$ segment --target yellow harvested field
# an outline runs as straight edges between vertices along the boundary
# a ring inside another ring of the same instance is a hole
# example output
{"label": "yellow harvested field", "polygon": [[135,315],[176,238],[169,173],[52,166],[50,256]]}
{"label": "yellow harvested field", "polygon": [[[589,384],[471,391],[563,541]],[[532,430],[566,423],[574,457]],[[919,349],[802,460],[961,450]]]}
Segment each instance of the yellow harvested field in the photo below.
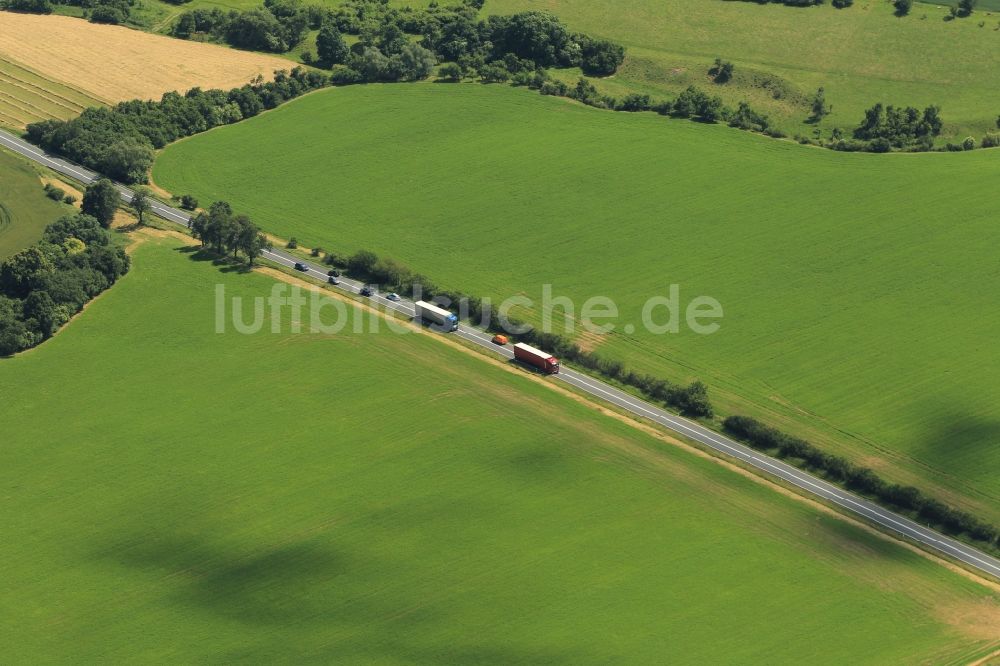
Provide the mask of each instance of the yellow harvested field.
{"label": "yellow harvested field", "polygon": [[65,83],[96,98],[110,102],[132,99],[157,99],[165,92],[196,87],[225,89],[240,86],[260,74],[269,79],[276,69],[289,69],[290,62],[276,57],[155,35],[119,26],[93,24],[79,18],[0,12],[0,59],[14,60],[46,78]]}

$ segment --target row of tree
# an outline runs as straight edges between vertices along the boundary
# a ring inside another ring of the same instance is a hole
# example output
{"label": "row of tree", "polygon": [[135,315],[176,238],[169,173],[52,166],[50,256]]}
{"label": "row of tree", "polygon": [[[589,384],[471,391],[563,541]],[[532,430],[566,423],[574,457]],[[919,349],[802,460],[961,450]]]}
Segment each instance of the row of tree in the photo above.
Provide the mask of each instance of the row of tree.
{"label": "row of tree", "polygon": [[94,107],[86,109],[77,117],[68,121],[46,120],[28,125],[26,133],[30,141],[122,182],[129,183],[144,183],[154,158],[154,151],[179,138],[251,117],[309,91],[329,84],[329,77],[319,72],[297,67],[288,72],[283,70],[275,72],[274,80],[266,82],[259,77],[252,83],[229,91],[192,89],[184,95],[175,92],[167,93],[158,101],[134,100],[120,103],[112,107]]}
{"label": "row of tree", "polygon": [[280,53],[289,51],[301,43],[310,30],[318,29],[329,16],[329,10],[317,4],[305,5],[299,0],[265,0],[262,6],[241,11],[235,10],[224,11],[218,8],[200,8],[182,13],[172,26],[172,35],[186,40],[196,34],[206,35],[239,48]]}
{"label": "row of tree", "polygon": [[[395,58],[423,61],[428,55],[436,61],[455,62],[467,70],[478,70],[509,55],[533,62],[533,67],[581,67],[587,74],[606,75],[614,73],[623,61],[625,51],[621,45],[570,31],[554,16],[546,12],[532,11],[506,16],[491,16],[482,20],[476,17],[482,1],[470,0],[460,5],[443,7],[433,3],[427,8],[394,8],[379,0],[349,0],[335,9],[302,4],[300,0],[266,0],[263,7],[249,10],[224,12],[219,9],[198,9],[183,13],[172,28],[174,36],[187,38],[200,33],[242,48],[273,51],[287,51],[301,42],[309,28],[319,30],[316,42],[318,63],[327,67],[341,65],[352,71],[338,74],[346,81],[407,80],[427,77],[412,74],[423,70],[391,62]],[[357,41],[348,47],[343,34],[357,35]]]}
{"label": "row of tree", "polygon": [[525,323],[509,317],[503,318],[480,299],[469,295],[440,288],[423,275],[416,274],[404,265],[366,250],[362,250],[344,259],[328,253],[327,263],[343,266],[359,279],[380,284],[385,287],[441,303],[444,307],[455,308],[469,320],[493,332],[502,332],[515,340],[534,345],[551,353],[563,360],[600,373],[606,377],[637,389],[651,399],[690,416],[711,418],[714,413],[705,385],[697,381],[687,386],[678,385],[649,375],[639,374],[626,368],[620,361],[605,358],[583,350],[567,337],[554,333],[540,331]]}
{"label": "row of tree", "polygon": [[878,103],[866,110],[864,119],[853,132],[854,139],[869,141],[874,152],[885,152],[893,148],[904,148],[917,147],[924,150],[933,149],[934,140],[941,132],[943,124],[940,114],[940,108],[936,106],[928,106],[922,112],[913,107],[898,107]]}
{"label": "row of tree", "polygon": [[955,509],[927,496],[914,487],[889,483],[877,475],[873,470],[853,464],[844,458],[826,453],[806,441],[792,437],[747,416],[730,416],[723,422],[726,431],[756,449],[773,454],[808,470],[820,473],[826,478],[867,496],[882,504],[911,515],[953,536],[961,535],[992,548],[1000,547],[1000,530],[965,512]]}
{"label": "row of tree", "polygon": [[221,255],[232,253],[234,260],[241,252],[246,259],[248,265],[252,267],[256,258],[260,256],[264,250],[272,247],[271,243],[247,215],[236,215],[229,204],[224,201],[213,202],[207,211],[201,212],[190,221],[190,228],[193,236],[201,241],[203,246],[211,249]]}
{"label": "row of tree", "polygon": [[53,12],[55,5],[59,4],[82,7],[86,18],[95,23],[118,24],[126,22],[130,17],[136,0],[67,0],[56,2],[49,0],[0,0],[0,10],[40,14],[49,14]]}
{"label": "row of tree", "polygon": [[129,258],[122,248],[113,246],[111,233],[94,217],[82,213],[63,217],[46,228],[41,241],[5,260],[0,266],[0,356],[7,356],[35,346],[51,336],[89,301],[109,287],[129,270]]}

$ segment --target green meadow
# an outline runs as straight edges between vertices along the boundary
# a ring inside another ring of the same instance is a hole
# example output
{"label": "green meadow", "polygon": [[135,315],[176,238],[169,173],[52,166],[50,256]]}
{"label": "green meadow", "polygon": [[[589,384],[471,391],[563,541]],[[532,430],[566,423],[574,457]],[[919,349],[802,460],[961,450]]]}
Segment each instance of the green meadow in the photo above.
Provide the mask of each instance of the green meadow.
{"label": "green meadow", "polygon": [[339,335],[293,334],[288,314],[277,333],[215,333],[216,284],[238,297],[249,320],[252,298],[271,294],[273,279],[221,269],[170,239],[148,239],[135,250],[133,271],[51,340],[0,365],[3,424],[0,471],[5,507],[1,604],[7,637],[0,648],[4,663],[266,662],[429,663],[664,663],[964,663],[996,649],[1000,602],[996,594],[940,565],[560,395],[521,372],[512,373],[422,334],[354,333],[353,319]]}
{"label": "green meadow", "polygon": [[[606,79],[603,87],[614,95],[633,90],[672,96],[692,83],[717,93],[733,106],[744,99],[771,116],[787,133],[811,136],[814,126],[803,123],[809,114],[809,102],[818,87],[824,87],[833,112],[819,126],[825,137],[834,126],[849,130],[861,121],[864,110],[876,102],[913,106],[940,105],[946,124],[943,135],[960,138],[994,129],[1000,106],[995,90],[1000,86],[1000,69],[996,65],[1000,44],[1000,14],[985,3],[971,18],[946,21],[948,3],[916,4],[908,17],[895,17],[890,1],[858,2],[848,9],[837,10],[829,3],[805,9],[751,2],[671,0],[491,0],[484,5],[487,12],[503,14],[526,10],[547,10],[559,16],[571,29],[618,41],[628,48],[627,62],[614,78]],[[713,85],[707,73],[718,56],[736,65],[734,80],[726,85]]]}
{"label": "green meadow", "polygon": [[[1000,522],[1000,347],[994,343],[1000,324],[995,188],[1000,171],[1000,153],[897,155],[843,154],[656,115],[605,112],[507,87],[421,84],[355,87],[317,92],[257,118],[168,146],[154,165],[155,182],[175,193],[192,193],[202,201],[226,199],[274,234],[345,253],[367,248],[401,261],[439,284],[495,298],[527,294],[536,304],[520,313],[539,323],[543,284],[581,304],[594,295],[612,296],[620,313],[614,333],[584,342],[638,370],[680,381],[702,379],[722,413],[749,413],[993,519]],[[667,296],[671,284],[679,285],[682,307],[702,294],[719,300],[725,313],[718,333],[653,335],[641,325],[642,306],[652,296]]]}
{"label": "green meadow", "polygon": [[46,198],[39,175],[23,159],[4,150],[0,150],[0,261],[29,246],[41,238],[45,226],[54,221],[61,215],[70,211],[69,207]]}

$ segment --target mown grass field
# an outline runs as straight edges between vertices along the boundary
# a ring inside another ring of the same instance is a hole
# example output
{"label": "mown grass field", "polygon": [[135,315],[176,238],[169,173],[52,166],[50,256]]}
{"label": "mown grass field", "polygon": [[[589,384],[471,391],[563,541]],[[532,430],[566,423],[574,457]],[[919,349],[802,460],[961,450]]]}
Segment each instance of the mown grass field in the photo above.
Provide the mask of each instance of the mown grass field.
{"label": "mown grass field", "polygon": [[70,207],[53,201],[45,196],[38,174],[23,160],[4,150],[0,150],[0,261],[29,246],[40,238],[45,227],[63,214],[71,212]]}
{"label": "mown grass field", "polygon": [[[909,17],[897,18],[890,2],[856,2],[850,9],[836,10],[830,3],[807,9],[748,2],[672,0],[490,0],[484,11],[501,14],[538,9],[554,12],[573,29],[618,41],[628,46],[628,61],[616,77],[606,80],[605,88],[616,95],[629,90],[673,94],[693,83],[717,92],[732,106],[745,99],[771,115],[786,132],[811,135],[813,126],[802,123],[809,114],[808,101],[818,87],[824,87],[834,112],[819,125],[826,137],[831,127],[854,128],[863,117],[863,111],[876,102],[915,106],[940,105],[947,124],[943,134],[960,138],[994,129],[999,109],[995,91],[1000,87],[1000,68],[996,67],[996,53],[1000,52],[1000,13],[990,13],[986,4],[970,18],[945,22],[948,3],[916,4]],[[736,75],[732,84],[712,85],[706,73],[718,56],[736,64]],[[781,90],[782,99],[774,99],[774,90]]]}
{"label": "mown grass field", "polygon": [[[1000,325],[995,186],[1000,170],[1000,153],[901,155],[841,154],[686,121],[604,112],[506,87],[393,84],[321,91],[247,122],[168,146],[153,168],[156,183],[176,193],[194,193],[202,202],[225,198],[275,234],[346,253],[365,247],[402,261],[440,284],[496,298],[525,293],[536,301],[529,315],[540,321],[542,285],[581,304],[592,295],[611,296],[620,310],[616,331],[601,342],[597,352],[669,379],[706,381],[721,411],[753,414],[878,469],[891,478],[910,482],[1000,521],[1000,348],[992,342]],[[650,335],[641,325],[641,310],[648,297],[667,295],[670,284],[680,284],[682,304],[704,294],[720,301],[726,313],[719,333]]]}
{"label": "mown grass field", "polygon": [[16,62],[7,58],[0,51],[0,125],[16,129],[22,128],[30,123],[48,119],[67,119],[77,116],[87,107],[102,104],[100,100],[88,93],[52,79],[44,77]]}
{"label": "mown grass field", "polygon": [[5,582],[0,598],[8,638],[0,648],[5,663],[98,662],[336,661],[358,663],[664,662],[717,663],[962,663],[996,648],[1000,603],[996,594],[924,558],[551,391],[520,372],[511,373],[424,335],[370,334],[292,335],[287,317],[279,334],[215,333],[215,284],[245,301],[272,293],[268,276],[236,274],[190,258],[173,239],[153,239],[136,249],[133,271],[49,343],[0,364],[0,395],[4,396],[4,446],[0,448],[6,538],[0,544]]}

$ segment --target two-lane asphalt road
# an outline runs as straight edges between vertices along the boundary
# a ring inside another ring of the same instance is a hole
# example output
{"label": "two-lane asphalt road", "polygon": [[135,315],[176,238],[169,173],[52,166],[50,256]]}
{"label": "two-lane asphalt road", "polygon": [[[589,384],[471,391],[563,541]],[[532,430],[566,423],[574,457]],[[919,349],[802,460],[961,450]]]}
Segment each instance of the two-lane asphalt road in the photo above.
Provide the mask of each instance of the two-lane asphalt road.
{"label": "two-lane asphalt road", "polygon": [[[976,570],[995,578],[1000,578],[1000,560],[919,524],[781,461],[767,456],[688,419],[682,418],[582,373],[565,368],[554,378],[637,416],[650,420],[676,433],[783,481],[880,526],[886,530],[921,544],[928,549],[957,560]],[[35,146],[0,130],[0,144],[62,174],[86,184],[98,177],[95,173],[57,157],[49,155]],[[512,349],[493,344],[491,335],[480,329],[463,325],[453,334],[504,358],[513,359]],[[325,282],[327,278],[326,271],[322,266],[300,259],[278,249],[265,251],[264,257],[290,267],[302,262],[308,269],[303,274]],[[191,216],[185,212],[155,201],[152,211],[167,221],[187,226]],[[410,317],[415,315],[413,303],[407,300],[391,301],[376,293],[370,299],[383,307]],[[355,294],[360,292],[362,284],[344,277],[336,288]],[[126,202],[131,199],[132,193],[128,188],[118,186]]]}

